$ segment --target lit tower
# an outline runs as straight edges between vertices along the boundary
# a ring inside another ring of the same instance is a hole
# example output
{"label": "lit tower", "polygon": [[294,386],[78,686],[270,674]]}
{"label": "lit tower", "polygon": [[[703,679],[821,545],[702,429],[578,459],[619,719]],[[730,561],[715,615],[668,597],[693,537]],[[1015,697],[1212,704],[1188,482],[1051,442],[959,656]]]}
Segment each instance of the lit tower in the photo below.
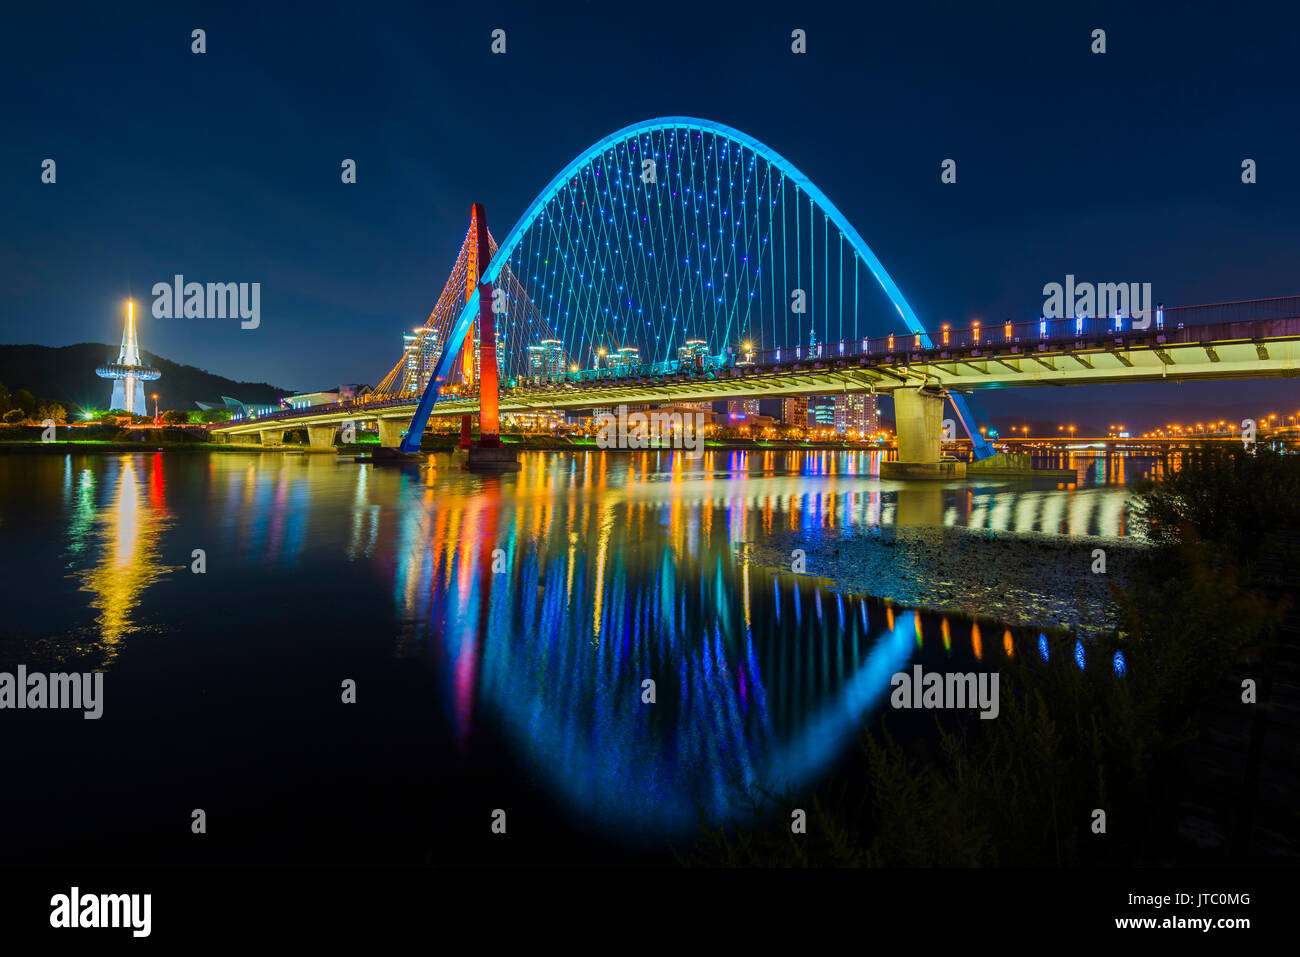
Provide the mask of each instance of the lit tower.
{"label": "lit tower", "polygon": [[[485,217],[478,216],[482,209],[481,204],[472,204],[470,231],[474,238],[468,243],[465,298],[469,301],[478,285],[481,272],[487,268],[490,257]],[[467,392],[474,386],[481,347],[481,321],[484,310],[480,309],[480,323],[472,324],[460,348],[455,365],[455,373]],[[461,438],[458,447],[463,451],[472,447],[472,416],[466,413],[462,418]],[[483,424],[480,414],[480,431]]]}
{"label": "lit tower", "polygon": [[470,445],[467,466],[472,471],[501,471],[519,468],[516,448],[503,445],[499,433],[499,369],[496,336],[496,316],[494,312],[494,288],[492,283],[481,281],[491,258],[485,213],[481,204],[473,204],[472,220],[477,232],[476,250],[470,274],[477,285],[480,296],[478,326],[481,361],[479,365],[479,414],[480,436],[478,443]]}
{"label": "lit tower", "polygon": [[127,317],[120,350],[117,361],[103,365],[96,370],[98,377],[114,380],[109,409],[121,409],[133,414],[142,415],[147,414],[143,382],[160,379],[161,372],[142,362],[139,352],[132,299],[127,300]]}

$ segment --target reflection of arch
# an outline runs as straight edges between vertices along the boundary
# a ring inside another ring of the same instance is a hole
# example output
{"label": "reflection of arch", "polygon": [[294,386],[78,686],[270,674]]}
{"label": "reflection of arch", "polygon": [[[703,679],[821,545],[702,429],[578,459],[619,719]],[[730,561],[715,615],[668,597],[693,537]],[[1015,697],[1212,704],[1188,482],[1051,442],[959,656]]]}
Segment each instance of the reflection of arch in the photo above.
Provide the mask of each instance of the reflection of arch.
{"label": "reflection of arch", "polygon": [[[810,197],[823,214],[834,224],[875,278],[911,332],[920,335],[925,348],[933,345],[914,312],[883,265],[852,225],[811,180],[777,152],[741,131],[713,121],[690,117],[675,116],[654,119],[624,127],[593,144],[568,163],[538,195],[500,245],[481,278],[482,283],[493,283],[522,239],[553,198],[576,172],[614,146],[642,134],[665,130],[692,130],[724,137],[762,157]],[[471,324],[479,311],[479,290],[477,285],[448,333],[441,357],[420,402],[402,447],[407,452],[418,451],[420,440],[439,391],[439,383],[446,380]],[[966,427],[979,452],[986,454],[987,446],[979,434],[961,396],[953,394],[950,398],[959,418]]]}

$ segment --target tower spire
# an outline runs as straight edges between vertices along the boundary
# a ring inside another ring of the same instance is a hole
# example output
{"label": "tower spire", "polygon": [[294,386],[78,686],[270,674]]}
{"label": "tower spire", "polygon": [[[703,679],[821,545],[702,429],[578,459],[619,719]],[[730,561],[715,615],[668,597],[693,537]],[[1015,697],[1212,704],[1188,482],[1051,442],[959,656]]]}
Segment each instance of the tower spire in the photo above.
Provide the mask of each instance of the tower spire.
{"label": "tower spire", "polygon": [[128,308],[127,319],[124,329],[121,347],[118,360],[118,364],[131,366],[140,365],[138,345],[134,317],[134,305],[132,300],[128,299],[127,304]]}
{"label": "tower spire", "polygon": [[160,371],[142,362],[139,351],[134,314],[134,302],[128,298],[126,320],[123,331],[122,342],[117,361],[100,367],[95,371],[99,377],[114,380],[109,409],[120,409],[133,414],[145,414],[147,409],[143,383],[160,378]]}

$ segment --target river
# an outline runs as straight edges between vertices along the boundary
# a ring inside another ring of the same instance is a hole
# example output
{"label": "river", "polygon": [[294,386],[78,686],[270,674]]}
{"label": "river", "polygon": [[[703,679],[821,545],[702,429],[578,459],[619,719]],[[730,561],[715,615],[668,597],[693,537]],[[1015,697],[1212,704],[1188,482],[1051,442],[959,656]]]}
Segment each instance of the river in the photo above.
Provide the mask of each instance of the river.
{"label": "river", "polygon": [[[114,455],[0,455],[0,533],[6,587],[0,670],[105,671],[103,718],[49,711],[0,712],[8,770],[1,806],[11,826],[0,848],[49,863],[471,863],[627,859],[689,844],[701,821],[726,821],[754,788],[807,791],[850,753],[859,730],[887,703],[890,675],[919,662],[932,669],[992,670],[1005,654],[1035,653],[1039,628],[1061,623],[1084,632],[1111,624],[1107,586],[1144,547],[1132,527],[1126,481],[1152,472],[1157,463],[1119,457],[1046,462],[1080,469],[1077,484],[995,481],[951,486],[880,481],[878,452],[711,451],[694,460],[677,453],[525,452],[520,472],[492,477],[466,473],[453,455],[432,455],[426,467],[377,466],[313,454],[173,452]],[[208,833],[192,833],[193,811],[202,809]],[[506,835],[491,833],[495,811],[504,812]],[[1094,571],[1096,550],[1106,552],[1107,573]]]}

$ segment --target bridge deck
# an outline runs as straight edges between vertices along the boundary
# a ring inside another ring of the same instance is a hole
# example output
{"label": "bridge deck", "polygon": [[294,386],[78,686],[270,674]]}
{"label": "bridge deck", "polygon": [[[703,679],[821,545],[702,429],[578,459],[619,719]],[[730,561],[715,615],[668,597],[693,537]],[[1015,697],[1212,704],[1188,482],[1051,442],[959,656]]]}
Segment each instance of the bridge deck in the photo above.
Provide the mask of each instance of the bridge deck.
{"label": "bridge deck", "polygon": [[[855,351],[856,343],[823,345],[824,355],[783,362],[770,360],[706,372],[597,378],[589,373],[540,386],[502,390],[499,411],[567,410],[635,403],[697,402],[770,396],[872,391],[880,393],[926,384],[958,392],[988,389],[1295,376],[1300,373],[1300,318],[1222,323],[1171,330],[1134,331],[1075,339],[1013,341],[953,348],[901,349],[883,355]],[[215,431],[238,434],[368,419],[409,419],[419,402],[417,395],[365,403],[346,403],[285,411],[213,427]],[[440,399],[433,415],[458,415],[477,412],[477,395]]]}

